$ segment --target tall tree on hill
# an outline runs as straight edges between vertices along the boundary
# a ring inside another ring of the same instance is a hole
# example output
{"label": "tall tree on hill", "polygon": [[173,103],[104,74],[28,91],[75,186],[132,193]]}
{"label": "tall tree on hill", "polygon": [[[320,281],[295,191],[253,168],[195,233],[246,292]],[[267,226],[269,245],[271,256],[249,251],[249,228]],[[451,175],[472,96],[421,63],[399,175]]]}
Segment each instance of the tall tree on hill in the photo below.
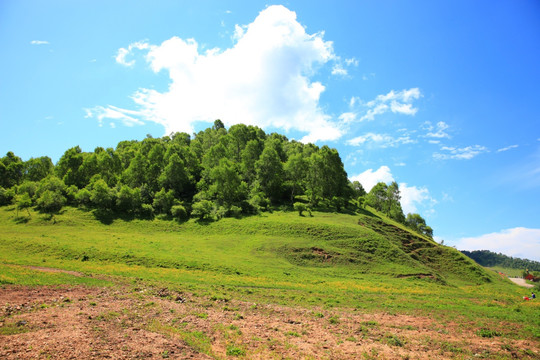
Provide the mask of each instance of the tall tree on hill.
{"label": "tall tree on hill", "polygon": [[46,156],[36,158],[32,158],[25,162],[24,161],[23,175],[23,179],[31,181],[39,181],[44,178],[53,173],[54,169],[54,166],[51,159]]}
{"label": "tall tree on hill", "polygon": [[84,161],[84,155],[80,147],[76,146],[67,150],[62,156],[55,167],[56,175],[63,180],[66,185],[75,185],[80,189],[86,186],[84,173],[81,171],[81,167]]}
{"label": "tall tree on hill", "polygon": [[267,141],[259,159],[255,164],[257,180],[262,190],[273,203],[277,203],[282,197],[282,184],[284,176],[283,166],[278,151],[279,145],[278,141],[271,139],[267,140]]}
{"label": "tall tree on hill", "polygon": [[23,173],[24,165],[20,157],[16,156],[13,152],[9,151],[6,156],[0,159],[0,186],[6,188],[10,188],[16,185],[20,184],[23,178]]}
{"label": "tall tree on hill", "polygon": [[189,194],[187,192],[191,190],[192,186],[189,173],[187,171],[184,163],[176,153],[173,153],[170,157],[167,165],[159,177],[159,185],[167,190],[173,190],[175,197],[184,197]]}

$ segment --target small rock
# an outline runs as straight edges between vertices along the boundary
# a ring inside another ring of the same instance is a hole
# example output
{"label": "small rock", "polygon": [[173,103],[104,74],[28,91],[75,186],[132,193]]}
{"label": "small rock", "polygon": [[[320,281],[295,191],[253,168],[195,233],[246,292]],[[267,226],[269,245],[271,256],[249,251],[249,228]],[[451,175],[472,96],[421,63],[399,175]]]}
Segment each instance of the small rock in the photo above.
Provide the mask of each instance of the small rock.
{"label": "small rock", "polygon": [[16,326],[20,327],[23,326],[27,325],[27,321],[23,320],[19,321],[16,323]]}

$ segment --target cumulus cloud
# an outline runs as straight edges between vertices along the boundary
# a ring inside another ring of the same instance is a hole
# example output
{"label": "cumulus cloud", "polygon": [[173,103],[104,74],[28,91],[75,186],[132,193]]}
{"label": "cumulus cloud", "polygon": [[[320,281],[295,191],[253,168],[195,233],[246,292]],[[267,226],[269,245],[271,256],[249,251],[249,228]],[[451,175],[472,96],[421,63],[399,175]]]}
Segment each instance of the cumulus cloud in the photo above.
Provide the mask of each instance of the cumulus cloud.
{"label": "cumulus cloud", "polygon": [[417,206],[421,204],[426,204],[433,205],[438,202],[430,196],[429,190],[425,187],[408,186],[406,183],[400,183],[399,186],[401,197],[401,203],[404,214],[413,213],[418,213]]}
{"label": "cumulus cloud", "polygon": [[352,181],[359,181],[362,185],[364,189],[368,192],[379,182],[389,183],[395,180],[388,166],[381,166],[380,168],[374,171],[373,169],[369,169],[365,171],[358,175],[354,176],[349,179]]}
{"label": "cumulus cloud", "polygon": [[540,229],[535,229],[520,227],[508,229],[497,232],[483,235],[476,237],[470,237],[459,239],[455,244],[456,248],[469,251],[476,250],[488,250],[499,253],[499,252],[509,256],[529,259],[531,260],[540,261]]}
{"label": "cumulus cloud", "polygon": [[358,120],[362,121],[367,120],[371,121],[375,119],[376,116],[389,112],[407,115],[415,115],[418,109],[413,106],[412,102],[420,98],[421,94],[419,88],[411,88],[411,89],[395,92],[397,91],[392,90],[385,95],[378,95],[375,99],[364,104],[364,106],[368,108],[367,112]]}
{"label": "cumulus cloud", "polygon": [[170,38],[159,45],[151,45],[145,42],[134,43],[118,51],[116,61],[125,66],[133,66],[136,60],[128,60],[134,49],[147,51],[145,59],[154,72],[166,71],[171,79],[167,91],[159,91],[152,89],[139,89],[132,97],[138,108],[137,115],[122,112],[133,117],[163,125],[166,133],[177,131],[193,132],[193,122],[212,122],[219,117],[227,126],[238,123],[289,130],[297,130],[307,135],[301,141],[334,140],[342,136],[343,131],[338,123],[332,120],[319,105],[320,96],[326,90],[324,85],[311,79],[320,67],[335,59],[332,42],[323,40],[324,32],[309,34],[296,19],[296,14],[282,6],[270,6],[261,12],[253,22],[245,26],[236,25],[234,37],[235,44],[231,48],[202,51],[195,39]]}
{"label": "cumulus cloud", "polygon": [[[408,186],[407,183],[399,183],[401,198],[400,202],[404,213],[418,213],[418,206],[428,207],[427,212],[433,212],[433,205],[437,204],[437,201],[431,196],[427,187]],[[381,166],[378,170],[369,169],[349,179],[352,181],[359,181],[368,193],[377,183],[382,182],[388,184],[395,181],[390,169],[388,166]]]}
{"label": "cumulus cloud", "polygon": [[488,150],[486,147],[478,145],[469,146],[464,148],[448,147],[445,146],[441,148],[442,153],[434,153],[433,156],[435,159],[442,160],[450,159],[467,160],[471,159],[480,154],[488,152]]}

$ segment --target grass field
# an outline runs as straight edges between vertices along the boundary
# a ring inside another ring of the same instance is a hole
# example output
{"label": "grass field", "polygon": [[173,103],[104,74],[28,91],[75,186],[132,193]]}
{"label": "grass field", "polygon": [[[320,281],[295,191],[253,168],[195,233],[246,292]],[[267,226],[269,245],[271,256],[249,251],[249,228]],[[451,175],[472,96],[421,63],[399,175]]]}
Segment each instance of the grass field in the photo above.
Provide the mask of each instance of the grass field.
{"label": "grass field", "polygon": [[[314,212],[312,217],[304,217],[292,212],[276,212],[239,219],[229,218],[214,222],[200,222],[193,220],[182,223],[164,219],[144,220],[115,218],[99,222],[92,212],[67,208],[53,220],[36,212],[17,217],[14,207],[2,207],[0,211],[0,285],[5,287],[23,285],[31,286],[64,284],[114,288],[120,283],[129,286],[163,287],[198,298],[213,301],[235,301],[325,311],[340,309],[373,313],[426,316],[442,325],[453,323],[482,337],[495,333],[500,341],[528,341],[527,351],[517,354],[525,358],[537,356],[540,339],[540,307],[538,302],[523,302],[522,297],[528,292],[495,273],[481,268],[455,250],[409,232],[380,215],[371,217],[369,213],[352,215]],[[43,272],[40,267],[76,272]],[[502,350],[496,355],[503,359],[508,351]]]}

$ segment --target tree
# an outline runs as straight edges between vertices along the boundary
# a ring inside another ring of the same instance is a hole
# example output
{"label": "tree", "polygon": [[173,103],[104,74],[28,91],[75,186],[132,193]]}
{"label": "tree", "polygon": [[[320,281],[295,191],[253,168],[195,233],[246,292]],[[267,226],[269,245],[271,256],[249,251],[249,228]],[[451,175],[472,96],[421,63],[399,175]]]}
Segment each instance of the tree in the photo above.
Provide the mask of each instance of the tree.
{"label": "tree", "polygon": [[92,188],[90,200],[93,205],[99,209],[106,210],[104,209],[110,210],[114,202],[114,195],[112,191],[107,184],[102,178],[93,183]]}
{"label": "tree", "polygon": [[201,220],[202,220],[209,217],[212,213],[213,209],[213,204],[211,201],[207,200],[201,200],[192,204],[192,215],[197,217]]}
{"label": "tree", "polygon": [[279,156],[277,149],[278,145],[275,140],[270,140],[266,142],[265,147],[259,159],[255,164],[257,179],[260,185],[261,190],[270,198],[272,202],[276,203],[282,198],[282,186],[284,175],[283,165]]}
{"label": "tree", "polygon": [[116,200],[116,207],[121,211],[127,213],[131,213],[136,211],[140,208],[142,201],[141,203],[140,188],[133,189],[126,185],[123,185],[118,192]]}
{"label": "tree", "polygon": [[24,165],[21,159],[12,152],[10,150],[6,155],[6,156],[0,159],[0,186],[6,188],[10,188],[14,186],[19,184],[22,180],[23,176],[23,171]]}
{"label": "tree", "polygon": [[79,189],[86,186],[84,173],[81,171],[81,167],[84,161],[84,156],[80,147],[76,146],[67,150],[62,156],[58,162],[55,168],[56,175],[63,180],[66,185],[76,185]]}
{"label": "tree", "polygon": [[155,194],[153,204],[153,208],[160,213],[164,214],[168,214],[175,202],[175,198],[172,190],[166,191],[163,187],[160,191]]}
{"label": "tree", "polygon": [[32,201],[28,193],[22,193],[21,195],[17,195],[16,201],[17,209],[17,218],[18,216],[19,210],[21,210],[26,209],[30,218],[31,215],[29,209],[32,205]]}
{"label": "tree", "polygon": [[191,187],[190,178],[189,174],[186,170],[184,163],[176,153],[173,153],[170,157],[167,165],[164,169],[162,173],[159,177],[159,185],[163,188],[168,190],[172,190],[177,198],[184,194],[185,191]]}
{"label": "tree", "polygon": [[366,204],[372,207],[378,211],[384,211],[387,202],[388,196],[388,189],[387,185],[383,182],[379,182],[374,186],[366,196]]}
{"label": "tree", "polygon": [[60,211],[64,205],[66,201],[65,197],[60,193],[55,191],[49,190],[45,190],[40,196],[37,201],[38,210],[39,208],[43,212],[51,214],[51,215]]}
{"label": "tree", "polygon": [[212,198],[217,200],[220,205],[224,205],[228,208],[234,204],[238,204],[247,198],[248,192],[247,184],[242,181],[234,163],[227,159],[221,159],[219,165],[211,169],[209,176],[210,185],[209,188],[209,193]]}
{"label": "tree", "polygon": [[288,159],[284,166],[284,172],[286,177],[289,182],[290,188],[290,197],[291,201],[294,201],[294,197],[298,194],[302,194],[305,181],[308,171],[308,161],[306,160],[301,152],[290,155]]}
{"label": "tree", "polygon": [[46,156],[36,158],[32,158],[24,163],[23,172],[23,177],[25,180],[37,182],[48,176],[53,173],[54,167],[51,159]]}
{"label": "tree", "polygon": [[306,204],[299,202],[295,202],[293,206],[295,211],[298,211],[300,217],[301,216],[302,216],[303,211],[306,211],[307,209],[307,208]]}

